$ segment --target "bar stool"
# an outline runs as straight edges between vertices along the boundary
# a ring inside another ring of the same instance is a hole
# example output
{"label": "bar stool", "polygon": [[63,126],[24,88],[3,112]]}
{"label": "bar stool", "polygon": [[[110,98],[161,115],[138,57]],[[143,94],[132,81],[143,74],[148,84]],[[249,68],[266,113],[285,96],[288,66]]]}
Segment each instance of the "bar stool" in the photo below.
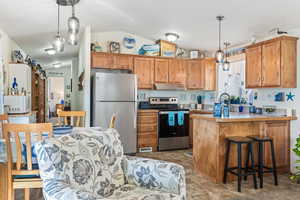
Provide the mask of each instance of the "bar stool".
{"label": "bar stool", "polygon": [[[260,188],[263,188],[263,177],[264,173],[273,173],[274,181],[274,185],[278,185],[277,171],[276,166],[275,153],[273,139],[269,137],[265,136],[250,136],[248,137],[258,143],[258,169],[257,169],[260,181]],[[264,165],[264,143],[268,143],[266,142],[270,142],[271,151],[272,159],[272,167],[268,167]]]}
{"label": "bar stool", "polygon": [[[246,137],[242,137],[236,136],[234,137],[230,137],[226,138],[227,144],[227,148],[226,152],[224,172],[223,183],[226,184],[227,180],[227,174],[228,172],[238,177],[238,192],[241,192],[241,187],[242,177],[246,177],[250,175],[252,175],[253,176],[254,188],[257,189],[257,187],[256,172],[254,168],[253,145],[252,146],[253,140],[251,139]],[[228,166],[229,162],[229,160],[231,144],[237,144],[237,159],[238,163],[237,167],[230,167]],[[242,146],[243,144],[247,145],[247,156],[244,169],[242,166]],[[251,166],[247,165],[251,157]]]}

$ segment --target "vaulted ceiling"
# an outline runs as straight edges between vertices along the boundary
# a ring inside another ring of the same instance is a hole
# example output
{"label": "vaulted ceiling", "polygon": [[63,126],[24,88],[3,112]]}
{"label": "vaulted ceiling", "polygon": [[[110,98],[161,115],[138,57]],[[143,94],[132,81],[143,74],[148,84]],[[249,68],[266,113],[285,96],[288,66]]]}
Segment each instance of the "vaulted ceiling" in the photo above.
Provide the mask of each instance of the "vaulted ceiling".
{"label": "vaulted ceiling", "polygon": [[[217,48],[217,22],[215,17],[220,14],[225,15],[226,18],[223,24],[223,38],[235,44],[247,41],[253,36],[262,36],[267,35],[270,30],[276,27],[279,27],[284,30],[292,28],[300,27],[300,14],[299,10],[300,6],[300,1],[294,0],[228,0],[224,1],[220,0],[171,0],[81,0],[76,7],[76,14],[80,19],[83,27],[90,24],[93,32],[112,31],[122,30],[142,36],[146,38],[153,39],[163,38],[165,32],[177,32],[181,36],[178,45],[187,48],[194,48],[206,50],[213,50]],[[51,46],[51,42],[56,31],[57,15],[57,8],[54,0],[0,0],[0,28],[6,32],[27,52],[35,58],[43,60],[52,60],[74,56],[79,49],[68,46],[65,52],[54,57],[50,57],[45,54],[44,49]],[[66,31],[66,25],[67,19],[71,14],[71,10],[69,6],[62,9],[61,19],[62,29]]]}

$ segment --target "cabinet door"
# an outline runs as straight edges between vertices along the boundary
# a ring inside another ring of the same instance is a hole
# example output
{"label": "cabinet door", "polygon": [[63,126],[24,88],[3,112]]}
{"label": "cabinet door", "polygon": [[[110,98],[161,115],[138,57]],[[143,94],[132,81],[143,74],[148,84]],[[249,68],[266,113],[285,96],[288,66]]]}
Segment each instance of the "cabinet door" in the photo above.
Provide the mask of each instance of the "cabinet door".
{"label": "cabinet door", "polygon": [[184,64],[184,60],[178,59],[170,59],[169,62],[169,83],[177,83],[185,85],[186,81],[186,69]]}
{"label": "cabinet door", "polygon": [[204,69],[201,65],[201,60],[190,60],[188,61],[187,62],[187,85],[188,89],[203,89],[204,87],[204,78],[203,74],[204,72],[203,68]]}
{"label": "cabinet door", "polygon": [[114,64],[114,68],[117,69],[125,69],[133,71],[133,56],[127,55],[115,55]]}
{"label": "cabinet door", "polygon": [[204,88],[205,90],[209,90],[211,91],[216,90],[216,60],[214,59],[206,59],[202,61],[205,73],[204,74]]}
{"label": "cabinet door", "polygon": [[276,41],[271,43],[265,44],[262,47],[262,86],[265,87],[273,87],[280,86],[281,84],[281,74],[280,61],[281,57],[280,50],[280,41]]}
{"label": "cabinet door", "polygon": [[151,89],[153,88],[154,80],[154,59],[152,58],[151,58],[138,57],[134,58],[134,73],[137,74],[138,80],[138,88],[141,89]]}
{"label": "cabinet door", "polygon": [[[285,121],[286,122],[270,122],[266,123],[266,135],[272,138],[273,138],[274,145],[275,149],[275,154],[276,162],[278,170],[282,171],[283,172],[289,172],[290,168],[290,133],[289,122]],[[267,166],[272,166],[270,144],[266,144],[265,147],[265,161]]]}
{"label": "cabinet door", "polygon": [[112,54],[96,52],[93,52],[91,56],[91,66],[95,68],[110,68],[110,69],[114,67],[114,56]]}
{"label": "cabinet door", "polygon": [[155,59],[155,76],[155,83],[168,83],[169,79],[168,77],[169,69],[169,60],[167,59]]}
{"label": "cabinet door", "polygon": [[246,49],[246,87],[248,88],[252,88],[261,87],[261,83],[262,63],[262,50],[261,46],[256,46],[258,47],[253,47]]}

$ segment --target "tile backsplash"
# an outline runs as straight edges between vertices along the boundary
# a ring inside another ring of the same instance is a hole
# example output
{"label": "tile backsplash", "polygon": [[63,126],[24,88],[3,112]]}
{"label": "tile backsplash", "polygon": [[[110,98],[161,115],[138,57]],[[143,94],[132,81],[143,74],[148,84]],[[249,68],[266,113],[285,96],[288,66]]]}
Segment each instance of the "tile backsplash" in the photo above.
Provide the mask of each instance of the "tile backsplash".
{"label": "tile backsplash", "polygon": [[197,102],[197,96],[202,96],[203,102],[201,103],[208,104],[213,104],[215,100],[215,92],[194,91],[170,91],[152,90],[138,90],[138,101],[147,101],[149,97],[176,97],[179,99],[179,103],[182,104],[198,103]]}

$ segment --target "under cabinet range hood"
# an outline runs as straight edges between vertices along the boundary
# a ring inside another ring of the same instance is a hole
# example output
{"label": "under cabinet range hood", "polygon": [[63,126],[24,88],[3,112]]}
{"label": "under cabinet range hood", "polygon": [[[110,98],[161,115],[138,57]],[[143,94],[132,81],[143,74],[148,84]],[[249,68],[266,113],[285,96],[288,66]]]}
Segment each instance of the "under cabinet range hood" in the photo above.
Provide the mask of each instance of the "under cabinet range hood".
{"label": "under cabinet range hood", "polygon": [[186,90],[185,86],[183,84],[177,83],[156,83],[155,85],[155,89],[158,90]]}

